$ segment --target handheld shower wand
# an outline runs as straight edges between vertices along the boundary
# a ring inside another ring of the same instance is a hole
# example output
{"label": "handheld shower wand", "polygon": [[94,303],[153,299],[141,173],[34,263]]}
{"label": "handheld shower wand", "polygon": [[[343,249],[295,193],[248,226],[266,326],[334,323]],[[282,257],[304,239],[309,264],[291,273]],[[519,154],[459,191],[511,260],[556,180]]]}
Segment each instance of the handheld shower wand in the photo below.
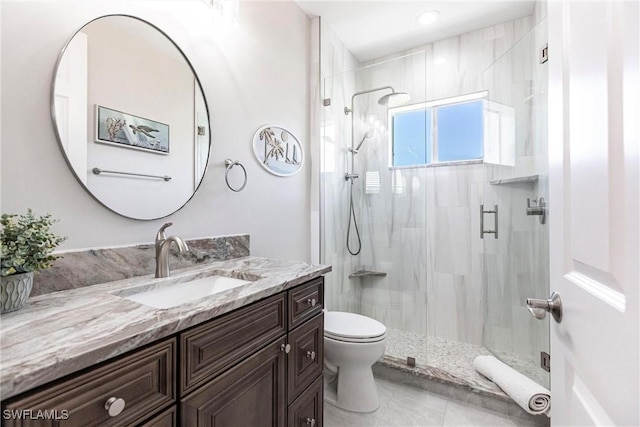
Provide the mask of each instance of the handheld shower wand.
{"label": "handheld shower wand", "polygon": [[[384,90],[392,92],[380,97],[377,103],[387,108],[398,106],[407,103],[410,99],[410,94],[403,92],[396,92],[392,86],[384,86],[355,93],[351,98],[351,103],[350,107],[344,107],[344,115],[351,115],[351,146],[348,150],[351,154],[351,172],[345,173],[345,180],[350,182],[349,197],[350,201],[346,243],[348,252],[352,255],[357,255],[361,252],[362,243],[356,219],[355,209],[353,201],[353,187],[355,179],[360,176],[355,172],[354,164],[355,156],[365,141],[373,136],[373,132],[367,131],[359,144],[355,147],[354,136],[355,131],[354,126],[354,101],[356,97],[361,95]],[[352,223],[355,230],[357,241],[357,246],[353,250],[351,247],[351,231]]]}
{"label": "handheld shower wand", "polygon": [[372,137],[374,133],[368,130],[367,130],[365,134],[359,144],[354,148],[350,148],[347,150],[353,154],[353,155],[357,154],[359,150],[365,141],[367,139]]}

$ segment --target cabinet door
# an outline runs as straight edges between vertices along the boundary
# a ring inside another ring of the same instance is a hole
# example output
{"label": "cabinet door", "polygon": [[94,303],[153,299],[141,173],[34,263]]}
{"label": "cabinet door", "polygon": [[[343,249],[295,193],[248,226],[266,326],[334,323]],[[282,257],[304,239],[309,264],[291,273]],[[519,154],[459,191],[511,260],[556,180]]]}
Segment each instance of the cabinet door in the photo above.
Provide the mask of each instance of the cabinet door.
{"label": "cabinet door", "polygon": [[288,427],[323,427],[323,377],[318,377],[311,386],[304,391],[288,408]]}
{"label": "cabinet door", "polygon": [[288,403],[292,403],[300,393],[308,387],[316,378],[322,374],[323,368],[323,315],[320,315],[315,318],[307,322],[290,332],[288,336],[288,340],[291,348],[288,358]]}
{"label": "cabinet door", "polygon": [[263,427],[285,426],[285,398],[286,356],[284,351],[285,339],[283,338],[269,344],[265,348],[206,384],[181,401],[181,426],[218,427],[240,426]]}

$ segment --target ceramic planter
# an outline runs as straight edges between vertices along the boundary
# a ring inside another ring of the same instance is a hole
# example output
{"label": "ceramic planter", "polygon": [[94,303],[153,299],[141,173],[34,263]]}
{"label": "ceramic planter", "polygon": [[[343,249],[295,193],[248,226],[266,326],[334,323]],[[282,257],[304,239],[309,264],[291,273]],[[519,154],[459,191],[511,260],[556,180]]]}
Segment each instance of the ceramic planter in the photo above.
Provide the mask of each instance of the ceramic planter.
{"label": "ceramic planter", "polygon": [[25,303],[29,296],[33,285],[33,272],[0,277],[0,314],[17,310]]}

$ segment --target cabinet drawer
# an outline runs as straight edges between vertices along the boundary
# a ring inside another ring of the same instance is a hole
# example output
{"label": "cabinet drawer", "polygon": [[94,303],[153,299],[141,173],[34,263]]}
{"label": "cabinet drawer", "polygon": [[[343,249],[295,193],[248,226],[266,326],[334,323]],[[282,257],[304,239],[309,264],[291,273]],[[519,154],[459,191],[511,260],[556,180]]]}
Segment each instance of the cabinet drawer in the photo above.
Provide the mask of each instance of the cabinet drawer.
{"label": "cabinet drawer", "polygon": [[[120,426],[136,424],[175,401],[174,365],[176,343],[174,338],[136,352],[100,367],[23,397],[17,399],[6,405],[5,411],[22,411],[23,417],[28,419],[18,420],[6,420],[5,426]],[[110,398],[124,399],[124,410],[115,416],[110,416],[105,405]],[[43,414],[47,417],[57,418],[57,420],[35,419],[38,414]],[[48,415],[42,411],[48,411]]]}
{"label": "cabinet drawer", "polygon": [[288,421],[287,425],[290,427],[323,427],[323,377],[321,376],[315,380],[313,384],[302,393],[288,408]]}
{"label": "cabinet drawer", "polygon": [[286,294],[282,293],[245,307],[181,334],[181,377],[180,386],[181,394],[187,394],[225,369],[239,362],[248,355],[254,352],[272,340],[286,333],[285,300]]}
{"label": "cabinet drawer", "polygon": [[300,393],[316,380],[316,378],[322,374],[323,368],[323,314],[320,315],[295,329],[289,333],[288,339],[291,349],[288,355],[288,403],[292,403]]}
{"label": "cabinet drawer", "polygon": [[263,349],[209,382],[180,401],[180,412],[181,426],[190,427],[228,427],[232,426],[263,427],[284,427],[286,421],[285,388],[286,367],[285,342],[284,337],[269,344]]}
{"label": "cabinet drawer", "polygon": [[290,329],[301,324],[305,321],[313,317],[322,311],[324,306],[324,278],[320,277],[307,284],[300,286],[288,291],[288,325]]}

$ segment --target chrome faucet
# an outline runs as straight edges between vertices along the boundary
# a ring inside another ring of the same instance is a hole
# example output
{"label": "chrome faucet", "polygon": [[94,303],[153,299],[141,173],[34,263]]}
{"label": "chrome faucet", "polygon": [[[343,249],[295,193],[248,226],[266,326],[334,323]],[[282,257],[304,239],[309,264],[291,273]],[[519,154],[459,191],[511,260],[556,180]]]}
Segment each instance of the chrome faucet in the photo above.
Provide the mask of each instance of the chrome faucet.
{"label": "chrome faucet", "polygon": [[157,233],[155,241],[156,261],[156,265],[155,278],[162,278],[169,277],[170,272],[169,265],[169,250],[172,242],[176,243],[181,253],[189,251],[189,249],[186,243],[182,238],[175,236],[166,237],[164,231],[167,228],[173,225],[170,221],[163,225]]}

